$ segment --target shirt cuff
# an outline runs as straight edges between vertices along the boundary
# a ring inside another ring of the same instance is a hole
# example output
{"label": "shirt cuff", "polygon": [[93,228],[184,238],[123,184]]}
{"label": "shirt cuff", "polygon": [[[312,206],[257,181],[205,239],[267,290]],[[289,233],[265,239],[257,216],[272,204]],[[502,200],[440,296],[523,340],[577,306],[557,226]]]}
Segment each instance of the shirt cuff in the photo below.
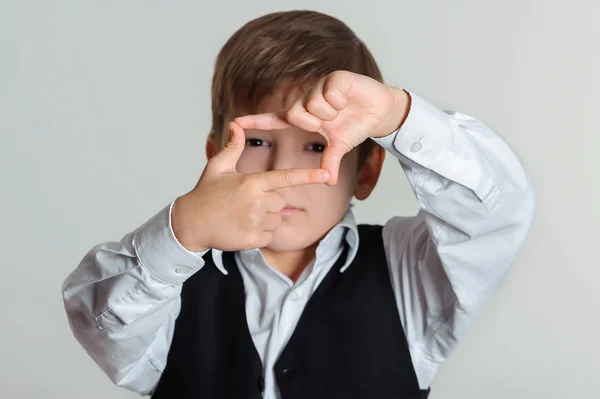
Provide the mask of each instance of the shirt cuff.
{"label": "shirt cuff", "polygon": [[155,279],[171,285],[180,285],[205,265],[202,257],[209,251],[197,252],[191,252],[184,248],[175,237],[171,224],[171,213],[174,202],[164,208],[134,232],[134,247],[138,258],[141,264]]}
{"label": "shirt cuff", "polygon": [[411,97],[410,109],[404,122],[399,129],[386,136],[372,139],[378,144],[398,157],[403,156],[416,163],[428,169],[434,169],[436,163],[443,154],[452,135],[449,116],[427,101],[411,92],[405,90]]}
{"label": "shirt cuff", "polygon": [[473,138],[466,134],[466,130],[447,113],[439,109],[427,101],[411,92],[406,91],[411,97],[411,104],[409,112],[402,126],[396,131],[387,136],[374,140],[393,154],[402,162],[407,165],[413,170],[419,166],[432,171],[473,191],[489,210],[493,208],[497,202],[498,196],[491,196],[497,192],[497,183],[489,168],[484,167],[484,157],[476,144],[477,135]]}

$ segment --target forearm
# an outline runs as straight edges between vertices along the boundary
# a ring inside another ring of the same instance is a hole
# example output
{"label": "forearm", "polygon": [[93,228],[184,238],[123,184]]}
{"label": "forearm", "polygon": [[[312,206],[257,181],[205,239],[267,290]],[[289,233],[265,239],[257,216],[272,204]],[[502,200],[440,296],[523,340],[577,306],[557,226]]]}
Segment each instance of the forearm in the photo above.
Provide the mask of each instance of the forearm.
{"label": "forearm", "polygon": [[147,393],[158,380],[167,356],[175,320],[179,312],[181,284],[204,264],[200,254],[185,253],[175,242],[169,227],[169,207],[164,209],[140,228],[124,237],[120,242],[107,242],[96,246],[88,252],[76,269],[63,283],[63,295],[65,307],[73,334],[93,359],[115,383],[140,393]]}
{"label": "forearm", "polygon": [[384,236],[392,280],[400,313],[409,344],[414,352],[414,362],[425,387],[430,383],[431,371],[447,358],[498,285],[515,259],[530,227],[534,210],[534,195],[530,180],[516,155],[502,139],[480,121],[463,114],[440,111],[424,100],[411,93],[413,97],[409,114],[400,129],[387,137],[376,140],[398,159],[414,192],[420,208],[419,216],[412,218],[393,218],[384,227]]}

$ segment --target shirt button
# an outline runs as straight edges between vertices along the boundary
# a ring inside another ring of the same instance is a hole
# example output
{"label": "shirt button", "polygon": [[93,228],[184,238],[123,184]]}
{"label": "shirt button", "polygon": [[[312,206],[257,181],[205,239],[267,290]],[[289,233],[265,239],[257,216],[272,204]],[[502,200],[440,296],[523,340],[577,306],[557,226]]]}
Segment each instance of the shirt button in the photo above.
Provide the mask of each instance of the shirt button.
{"label": "shirt button", "polygon": [[176,266],[175,269],[175,273],[180,274],[188,274],[191,270],[191,268],[186,266]]}
{"label": "shirt button", "polygon": [[300,296],[297,291],[293,291],[291,295],[290,294],[290,298],[294,301],[296,301],[300,299]]}
{"label": "shirt button", "polygon": [[410,145],[409,150],[414,153],[417,152],[418,152],[422,149],[423,145],[421,141],[418,141],[414,142]]}

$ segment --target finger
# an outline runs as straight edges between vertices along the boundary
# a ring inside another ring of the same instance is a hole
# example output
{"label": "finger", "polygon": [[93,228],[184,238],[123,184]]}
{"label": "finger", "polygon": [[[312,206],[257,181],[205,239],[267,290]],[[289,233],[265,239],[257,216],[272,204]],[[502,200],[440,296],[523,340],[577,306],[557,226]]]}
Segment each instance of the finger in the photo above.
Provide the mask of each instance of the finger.
{"label": "finger", "polygon": [[307,111],[318,118],[323,121],[332,121],[338,116],[338,112],[327,100],[324,95],[324,82],[322,79],[309,93],[305,101],[305,107]]}
{"label": "finger", "polygon": [[332,108],[339,112],[346,108],[348,104],[347,98],[343,95],[341,91],[337,89],[324,90],[324,97]]}
{"label": "finger", "polygon": [[323,124],[323,120],[316,116],[310,113],[305,107],[302,100],[299,100],[286,111],[285,116],[286,120],[292,125],[296,126],[306,131],[313,132],[320,132]]}
{"label": "finger", "polygon": [[286,202],[282,194],[276,191],[272,191],[267,193],[264,197],[262,201],[264,207],[267,212],[278,212],[285,208]]}
{"label": "finger", "polygon": [[212,159],[212,164],[217,167],[219,171],[223,172],[230,171],[235,171],[235,167],[245,148],[245,136],[244,131],[236,122],[231,122],[229,125],[230,136],[226,144],[216,156]]}
{"label": "finger", "polygon": [[280,129],[284,129],[290,127],[290,125],[281,114],[275,113],[264,113],[262,114],[241,116],[234,119],[234,123],[235,122],[244,129],[271,130]]}
{"label": "finger", "polygon": [[277,213],[269,212],[261,219],[261,229],[264,231],[272,231],[279,227],[281,224],[282,220],[281,216]]}
{"label": "finger", "polygon": [[270,191],[294,186],[310,184],[317,184],[326,182],[330,176],[326,170],[316,169],[288,169],[286,170],[277,170],[255,174],[259,187],[264,191]]}
{"label": "finger", "polygon": [[352,75],[342,71],[337,71],[328,75],[323,90],[323,96],[332,107],[338,111],[340,111],[346,108],[348,104],[348,95],[352,87]]}
{"label": "finger", "polygon": [[273,233],[270,231],[264,231],[259,234],[259,235],[256,241],[256,247],[259,248],[263,248],[270,244],[272,242],[273,238]]}
{"label": "finger", "polygon": [[327,182],[328,185],[335,185],[338,179],[340,163],[344,155],[352,149],[338,141],[332,141],[330,145],[326,147],[321,158],[321,168],[328,171],[330,176],[329,180]]}

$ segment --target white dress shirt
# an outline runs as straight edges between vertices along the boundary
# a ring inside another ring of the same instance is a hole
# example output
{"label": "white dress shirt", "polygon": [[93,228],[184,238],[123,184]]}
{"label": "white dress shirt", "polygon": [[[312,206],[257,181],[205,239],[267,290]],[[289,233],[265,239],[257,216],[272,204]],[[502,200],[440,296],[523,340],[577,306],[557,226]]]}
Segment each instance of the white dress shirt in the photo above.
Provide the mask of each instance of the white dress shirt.
{"label": "white dress shirt", "polygon": [[[402,128],[386,137],[375,140],[397,158],[418,200],[420,211],[415,217],[394,217],[383,228],[384,245],[395,299],[420,387],[424,389],[429,387],[439,366],[448,357],[512,264],[529,229],[534,211],[534,195],[530,180],[518,158],[504,141],[480,121],[462,113],[441,111],[411,92],[412,104]],[[175,239],[170,222],[172,203],[140,227],[117,242],[106,242],[93,247],[63,284],[63,297],[71,328],[78,341],[115,384],[142,394],[151,394],[164,369],[181,303],[181,286],[192,274],[204,266],[203,253],[190,253]],[[265,383],[264,399],[280,399],[272,367],[289,339],[308,300],[342,252],[344,241],[349,244],[350,252],[344,271],[354,257],[359,243],[355,219],[350,211],[319,243],[315,257],[296,282],[268,265],[258,249],[235,253],[246,291],[246,311],[249,330],[264,367]],[[224,273],[220,251],[213,250],[212,255],[217,267]]]}

